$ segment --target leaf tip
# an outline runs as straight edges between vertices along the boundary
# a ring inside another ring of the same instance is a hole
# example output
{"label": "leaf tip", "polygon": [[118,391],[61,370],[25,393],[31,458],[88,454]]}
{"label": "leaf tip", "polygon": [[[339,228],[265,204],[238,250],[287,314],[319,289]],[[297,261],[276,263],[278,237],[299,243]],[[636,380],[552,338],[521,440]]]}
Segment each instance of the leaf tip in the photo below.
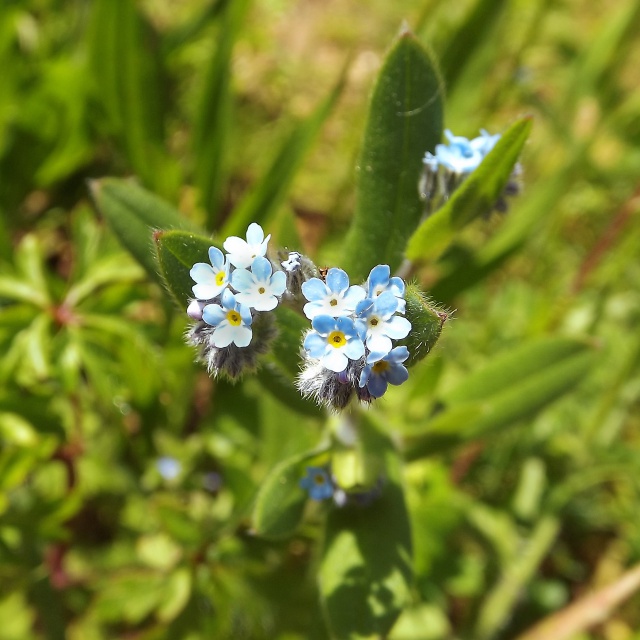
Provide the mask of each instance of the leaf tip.
{"label": "leaf tip", "polygon": [[407,21],[403,20],[400,27],[398,35],[399,38],[412,37],[410,38],[414,37],[414,35]]}
{"label": "leaf tip", "polygon": [[153,232],[152,237],[155,244],[159,244],[159,242],[162,237],[165,233],[165,231],[158,229],[154,231]]}

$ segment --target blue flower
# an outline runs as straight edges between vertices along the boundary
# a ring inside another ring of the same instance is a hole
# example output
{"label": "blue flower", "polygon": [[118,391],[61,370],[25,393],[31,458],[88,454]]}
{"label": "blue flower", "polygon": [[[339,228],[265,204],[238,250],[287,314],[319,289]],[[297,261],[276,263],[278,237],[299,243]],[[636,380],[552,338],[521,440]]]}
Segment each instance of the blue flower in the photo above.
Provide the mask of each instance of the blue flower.
{"label": "blue flower", "polygon": [[251,343],[252,331],[251,327],[252,319],[249,307],[239,304],[229,289],[225,289],[222,295],[221,305],[209,304],[203,308],[203,321],[215,328],[212,338],[214,346],[219,348],[226,347],[233,343],[239,347],[246,347]]}
{"label": "blue flower", "polygon": [[398,304],[397,313],[405,313],[406,303],[404,299],[405,287],[404,281],[399,277],[394,277],[390,278],[390,269],[389,265],[378,265],[371,270],[367,283],[367,298],[376,298],[386,291],[390,291],[398,300]]}
{"label": "blue flower", "polygon": [[319,315],[326,315],[334,317],[348,316],[354,311],[358,302],[365,298],[366,293],[362,287],[355,285],[349,287],[349,278],[345,271],[337,268],[330,268],[326,276],[326,284],[318,278],[312,278],[302,284],[302,293],[309,302],[305,304],[303,310],[308,319],[312,319]]}
{"label": "blue flower", "polygon": [[208,253],[211,265],[204,263],[196,263],[190,271],[191,277],[197,284],[192,287],[195,298],[201,300],[209,300],[215,298],[227,287],[229,279],[229,264],[220,250],[213,246],[209,248]]}
{"label": "blue flower", "polygon": [[251,223],[248,228],[246,237],[246,241],[236,236],[231,236],[227,238],[223,244],[224,249],[228,252],[228,260],[235,268],[248,268],[253,262],[256,257],[261,257],[266,255],[268,242],[271,236],[270,234],[265,238],[263,229],[256,223]]}
{"label": "blue flower", "polygon": [[322,365],[333,372],[340,373],[347,368],[349,360],[357,360],[364,356],[365,351],[363,343],[353,321],[349,318],[345,317],[334,318],[327,315],[316,315],[312,321],[313,331],[309,332],[304,339],[304,348],[311,357],[319,359]]}
{"label": "blue flower", "polygon": [[161,476],[166,480],[171,481],[178,477],[181,471],[181,465],[179,461],[172,457],[168,456],[164,456],[156,459],[156,467]]}
{"label": "blue flower", "polygon": [[231,284],[238,292],[235,297],[239,303],[254,308],[258,311],[269,311],[275,309],[278,303],[278,297],[284,293],[286,286],[286,274],[282,271],[278,271],[272,275],[273,271],[270,261],[263,257],[256,257],[251,266],[251,272],[243,268],[237,269],[232,273]]}
{"label": "blue flower", "polygon": [[480,152],[484,158],[493,148],[502,135],[498,134],[492,135],[482,128],[480,131],[481,135],[470,141],[470,146]]}
{"label": "blue flower", "polygon": [[484,156],[479,149],[474,147],[468,139],[462,136],[454,136],[450,130],[446,130],[445,134],[449,141],[449,146],[442,144],[436,145],[436,151],[435,156],[441,166],[455,173],[462,174],[468,174],[475,170],[483,160]]}
{"label": "blue flower", "polygon": [[398,300],[391,291],[385,291],[375,298],[368,298],[357,304],[356,311],[357,317],[354,324],[365,341],[370,353],[367,357],[367,362],[373,362],[382,358],[392,350],[392,339],[396,340],[406,337],[411,329],[411,323],[405,318],[394,315],[398,307]]}
{"label": "blue flower", "polygon": [[370,394],[375,398],[381,397],[386,391],[389,384],[396,385],[400,385],[408,379],[408,371],[402,364],[409,356],[408,350],[404,345],[393,349],[383,358],[372,364],[366,364],[360,377],[359,386],[362,387],[366,386]]}
{"label": "blue flower", "polygon": [[310,497],[314,500],[320,501],[331,498],[334,492],[334,485],[327,469],[320,467],[307,467],[307,476],[303,478],[299,481],[300,487],[308,491]]}

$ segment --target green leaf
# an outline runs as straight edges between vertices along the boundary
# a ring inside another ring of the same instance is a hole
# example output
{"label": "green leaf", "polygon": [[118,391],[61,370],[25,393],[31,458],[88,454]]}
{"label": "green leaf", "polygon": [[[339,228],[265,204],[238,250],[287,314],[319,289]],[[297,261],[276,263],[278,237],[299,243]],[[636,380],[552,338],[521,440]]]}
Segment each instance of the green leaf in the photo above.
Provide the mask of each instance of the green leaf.
{"label": "green leaf", "polygon": [[330,93],[307,119],[297,125],[281,146],[264,176],[240,203],[233,212],[223,230],[223,236],[235,235],[244,236],[248,225],[253,221],[265,226],[273,217],[276,211],[285,199],[291,184],[306,155],[319,133],[325,121],[330,114],[343,90],[346,80],[347,67],[345,66],[335,86]]}
{"label": "green leaf", "polygon": [[217,47],[208,67],[202,96],[192,138],[196,158],[195,182],[200,191],[202,204],[207,211],[208,228],[212,229],[218,217],[220,206],[220,194],[224,179],[225,152],[230,125],[231,101],[231,61],[233,48],[241,28],[250,0],[236,0],[225,5],[218,33]]}
{"label": "green leaf", "polygon": [[252,516],[253,527],[257,535],[267,538],[281,538],[293,534],[302,518],[308,495],[299,485],[300,479],[304,477],[308,461],[322,454],[324,449],[319,449],[295,456],[281,462],[267,477],[263,482],[257,496]]}
{"label": "green leaf", "polygon": [[344,267],[354,279],[364,278],[372,267],[380,263],[388,263],[393,271],[402,261],[407,241],[418,224],[423,212],[423,205],[419,198],[418,185],[424,152],[434,150],[442,135],[442,85],[434,63],[427,52],[410,33],[404,31],[389,52],[377,80],[371,100],[358,169],[357,206],[354,219],[344,249],[345,262]]}
{"label": "green leaf", "polygon": [[571,345],[569,341],[558,344],[559,353],[553,354],[552,339],[548,343],[544,342],[537,348],[527,345],[501,357],[484,368],[474,373],[457,388],[445,395],[449,402],[450,408],[439,414],[425,425],[423,434],[406,440],[406,457],[411,461],[500,430],[523,420],[531,419],[547,406],[570,391],[589,374],[598,357],[586,344],[578,341]]}
{"label": "green leaf", "polygon": [[516,122],[501,138],[475,171],[469,176],[444,205],[424,221],[409,240],[406,253],[408,259],[415,261],[436,260],[449,245],[457,233],[473,220],[491,211],[508,182],[513,168],[517,161],[530,132],[532,124],[531,118],[527,117]]}
{"label": "green leaf", "polygon": [[160,281],[152,240],[152,231],[159,229],[165,230],[174,229],[191,229],[192,225],[173,207],[165,201],[130,181],[113,178],[106,178],[101,180],[95,180],[90,183],[91,192],[96,205],[124,246],[156,281]]}
{"label": "green leaf", "polygon": [[399,459],[390,441],[376,430],[369,422],[363,422],[361,435],[365,440],[365,448],[384,460],[385,470],[384,483],[381,495],[368,506],[337,508],[333,509],[328,516],[319,576],[321,596],[329,627],[334,638],[385,638],[401,611],[409,603],[412,574],[412,559],[410,525],[401,482],[401,468]]}
{"label": "green leaf", "polygon": [[440,309],[426,297],[424,293],[415,285],[409,284],[406,288],[405,296],[406,302],[406,318],[411,322],[412,330],[406,338],[398,342],[398,346],[407,346],[410,356],[404,365],[411,366],[424,358],[435,345],[440,336],[444,323],[447,319],[447,313]]}
{"label": "green leaf", "polygon": [[161,231],[154,235],[160,271],[169,290],[180,308],[185,309],[189,298],[193,296],[192,289],[194,282],[190,275],[190,270],[196,262],[209,262],[208,249],[216,244],[209,238],[185,231]]}

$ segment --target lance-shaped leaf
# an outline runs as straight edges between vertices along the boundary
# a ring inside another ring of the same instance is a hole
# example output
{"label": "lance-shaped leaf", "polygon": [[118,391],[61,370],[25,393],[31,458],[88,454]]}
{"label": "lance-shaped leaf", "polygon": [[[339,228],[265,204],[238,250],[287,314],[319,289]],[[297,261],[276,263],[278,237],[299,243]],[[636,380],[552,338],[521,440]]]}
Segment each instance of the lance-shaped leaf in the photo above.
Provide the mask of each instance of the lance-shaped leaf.
{"label": "lance-shaped leaf", "polygon": [[312,459],[316,458],[326,451],[326,447],[289,458],[276,466],[263,482],[257,496],[252,516],[253,528],[257,535],[268,538],[280,538],[293,534],[300,522],[308,496],[307,492],[300,486],[300,480],[304,477],[306,468]]}
{"label": "lance-shaped leaf", "polygon": [[406,457],[411,460],[426,456],[513,425],[522,420],[530,419],[550,404],[570,391],[585,378],[598,358],[587,343],[577,340],[550,338],[531,345],[525,345],[497,358],[484,368],[472,374],[457,387],[442,396],[447,408],[425,424],[423,435],[406,439]]}
{"label": "lance-shaped leaf", "polygon": [[160,229],[191,229],[192,225],[169,203],[130,181],[113,178],[100,179],[90,182],[91,193],[97,207],[124,246],[155,280],[160,281],[152,240],[152,231]]}
{"label": "lance-shaped leaf", "polygon": [[356,214],[345,245],[345,268],[353,278],[364,278],[372,267],[379,263],[388,263],[393,271],[401,262],[407,242],[420,220],[424,207],[419,198],[418,185],[424,152],[434,150],[442,135],[442,84],[431,57],[410,32],[403,32],[389,52],[378,77],[371,100],[358,171]]}
{"label": "lance-shaped leaf", "polygon": [[385,638],[398,616],[409,600],[412,575],[410,526],[401,483],[400,461],[391,443],[367,421],[362,423],[361,436],[366,440],[365,447],[384,461],[384,483],[380,496],[367,506],[350,506],[332,510],[328,517],[319,577],[322,602],[332,636],[336,638]]}
{"label": "lance-shaped leaf", "polygon": [[478,167],[462,184],[445,204],[422,223],[410,239],[406,251],[407,258],[414,261],[436,260],[449,245],[457,233],[473,220],[491,211],[510,180],[511,174],[530,132],[532,121],[529,116],[516,122],[500,139]]}

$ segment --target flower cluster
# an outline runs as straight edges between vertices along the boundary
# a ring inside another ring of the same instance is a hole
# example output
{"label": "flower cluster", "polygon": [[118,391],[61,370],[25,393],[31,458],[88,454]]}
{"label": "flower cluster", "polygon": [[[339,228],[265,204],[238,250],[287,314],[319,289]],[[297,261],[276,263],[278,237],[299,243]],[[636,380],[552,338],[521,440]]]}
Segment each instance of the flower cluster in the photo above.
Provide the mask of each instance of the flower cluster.
{"label": "flower cluster", "polygon": [[196,284],[192,288],[194,296],[187,309],[187,314],[198,323],[187,334],[190,342],[201,347],[202,357],[206,360],[210,372],[225,373],[234,379],[246,368],[255,368],[257,356],[266,351],[275,331],[273,323],[265,312],[275,309],[285,291],[287,278],[284,271],[278,270],[274,271],[271,262],[265,257],[270,236],[265,237],[262,228],[253,222],[247,230],[246,240],[235,236],[227,238],[223,244],[226,254],[216,247],[210,247],[208,253],[210,263],[196,263],[189,273]]}
{"label": "flower cluster", "polygon": [[[456,136],[449,130],[445,130],[445,135],[450,144],[436,144],[435,154],[428,152],[424,155],[423,163],[424,167],[419,184],[419,191],[422,199],[426,201],[432,211],[448,199],[456,188],[478,167],[500,138],[500,134],[492,135],[482,128],[481,135],[470,140],[462,136]],[[521,172],[520,164],[516,164],[509,182],[504,192],[494,206],[496,210],[503,212],[507,210],[507,203],[504,196],[516,195],[519,191],[518,178]]]}
{"label": "flower cluster", "polygon": [[410,356],[405,346],[393,347],[393,341],[405,338],[411,329],[411,323],[401,315],[405,312],[405,285],[401,278],[391,277],[389,265],[378,265],[372,270],[364,286],[350,285],[348,275],[339,268],[329,269],[325,279],[312,278],[302,284],[301,291],[306,301],[303,311],[312,324],[312,330],[306,333],[303,344],[306,356],[303,370],[298,379],[298,387],[302,394],[330,407],[345,408],[354,392],[362,402],[383,396],[389,384],[399,385],[408,378],[407,370],[402,363]]}

